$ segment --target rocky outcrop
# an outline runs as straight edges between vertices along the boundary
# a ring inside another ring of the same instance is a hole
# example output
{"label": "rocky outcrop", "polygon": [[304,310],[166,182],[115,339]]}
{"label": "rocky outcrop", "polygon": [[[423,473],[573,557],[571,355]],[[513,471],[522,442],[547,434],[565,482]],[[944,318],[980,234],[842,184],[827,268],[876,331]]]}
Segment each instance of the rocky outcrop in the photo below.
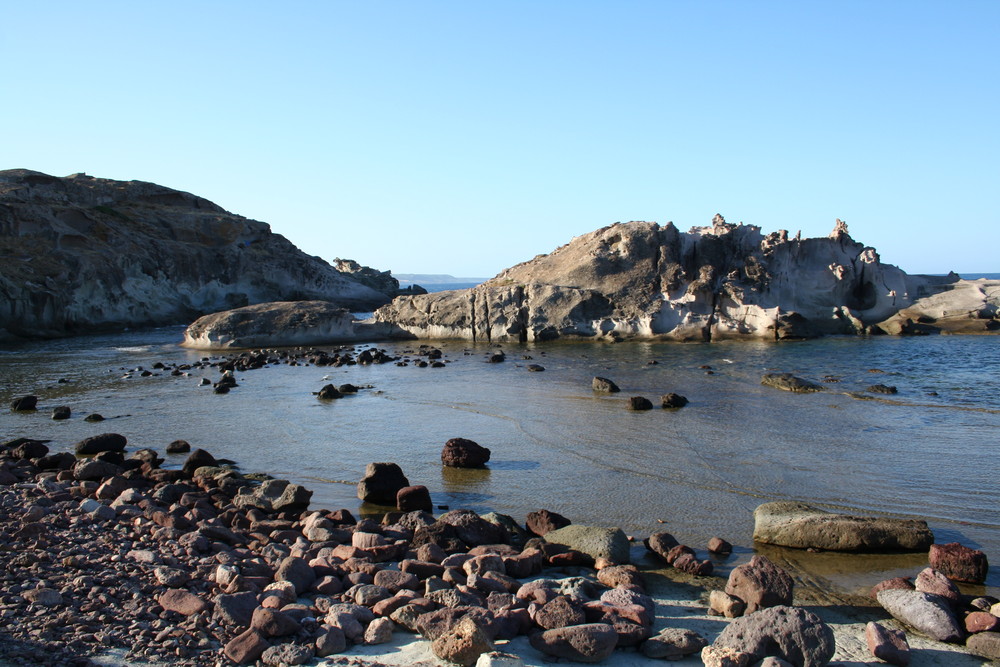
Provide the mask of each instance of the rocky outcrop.
{"label": "rocky outcrop", "polygon": [[933,535],[925,521],[877,517],[861,517],[837,514],[817,509],[803,503],[782,501],[762,504],[754,511],[755,524],[753,537],[756,541],[788,547],[853,552],[926,551],[933,542]]}
{"label": "rocky outcrop", "polygon": [[206,199],[151,183],[102,179],[79,173],[62,179],[26,169],[0,170],[0,337],[53,337],[95,330],[189,322],[206,313],[270,301],[321,299],[365,311],[386,303],[392,296],[361,283],[318,258],[307,255],[282,236],[272,233],[267,224],[229,213]]}
{"label": "rocky outcrop", "polygon": [[792,239],[783,231],[764,235],[758,226],[730,224],[717,215],[710,226],[680,232],[674,225],[645,222],[618,223],[573,239],[569,244],[511,268],[473,289],[400,298],[376,311],[376,319],[394,326],[396,335],[423,338],[459,338],[480,341],[541,341],[559,338],[645,338],[701,341],[743,337],[778,339],[860,333],[957,281],[959,277],[910,276],[894,266],[881,263],[877,251],[853,240],[840,220],[828,238]]}
{"label": "rocky outcrop", "polygon": [[414,284],[404,288],[400,287],[399,280],[392,276],[391,271],[382,271],[362,265],[355,261],[350,259],[335,258],[332,265],[340,272],[348,275],[358,282],[391,297],[402,295],[413,295],[426,294],[427,290],[419,285]]}
{"label": "rocky outcrop", "polygon": [[981,280],[961,281],[938,287],[938,292],[918,300],[911,305],[900,310],[892,316],[877,324],[878,331],[894,335],[922,335],[940,333],[986,333],[1000,330],[998,315],[1000,311],[1000,281]]}
{"label": "rocky outcrop", "polygon": [[202,316],[185,329],[183,346],[198,349],[219,349],[322,344],[332,341],[347,341],[358,340],[363,337],[363,328],[355,329],[355,319],[350,310],[325,301],[295,301],[290,302],[264,303]]}

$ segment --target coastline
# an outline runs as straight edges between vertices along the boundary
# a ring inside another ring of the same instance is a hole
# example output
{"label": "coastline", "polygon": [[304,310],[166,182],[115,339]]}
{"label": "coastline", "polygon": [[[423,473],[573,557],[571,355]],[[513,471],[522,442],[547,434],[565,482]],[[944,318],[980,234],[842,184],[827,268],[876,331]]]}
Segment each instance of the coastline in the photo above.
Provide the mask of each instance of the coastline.
{"label": "coastline", "polygon": [[[340,593],[322,594],[309,588],[289,597],[273,593],[286,578],[278,573],[222,582],[219,567],[228,563],[240,566],[261,558],[276,567],[284,554],[327,555],[324,564],[310,561],[319,570],[354,561],[362,573],[393,565],[405,553],[382,547],[357,548],[357,536],[343,543],[345,537],[376,530],[391,536],[401,524],[349,523],[350,513],[320,510],[320,515],[344,519],[334,530],[346,530],[337,541],[312,542],[303,534],[312,510],[295,508],[280,512],[259,512],[240,531],[237,519],[227,529],[216,517],[234,506],[226,481],[238,478],[232,471],[212,466],[189,466],[187,471],[163,471],[147,449],[137,453],[142,464],[106,477],[82,471],[103,463],[100,459],[74,459],[66,474],[41,471],[26,475],[31,466],[24,460],[7,470],[21,479],[0,487],[3,509],[2,548],[12,555],[5,580],[2,613],[24,650],[0,639],[0,659],[71,665],[229,664],[220,655],[243,626],[221,622],[210,607],[227,594],[250,592],[267,608],[282,609],[298,620],[293,636],[271,639],[275,644],[292,639],[298,644],[312,642],[323,607],[345,597],[346,579]],[[660,562],[635,540],[629,550],[655,606],[647,633],[654,635],[663,628],[683,628],[699,633],[710,644],[731,620],[709,614],[708,593],[726,586],[723,577],[687,575]],[[864,624],[873,619],[901,629],[874,601],[825,595],[798,585],[793,603],[817,614],[834,631],[837,665],[864,665],[872,660],[864,641]],[[359,644],[308,664],[374,667],[381,665],[446,665],[431,651],[431,642],[397,628],[390,641],[373,645]],[[960,645],[937,642],[907,631],[915,666],[982,665]],[[600,572],[575,560],[570,564],[548,564],[517,582],[572,577],[601,578]],[[518,655],[525,665],[540,667],[552,661],[521,636],[494,642],[496,649]],[[633,649],[618,649],[601,663],[616,667],[649,664],[650,659]],[[179,590],[194,607],[186,611],[165,609],[164,595]],[[59,592],[52,600],[32,602],[16,599],[34,588]],[[695,653],[676,662],[680,665],[699,665],[702,660]],[[187,575],[169,581],[179,571]]]}

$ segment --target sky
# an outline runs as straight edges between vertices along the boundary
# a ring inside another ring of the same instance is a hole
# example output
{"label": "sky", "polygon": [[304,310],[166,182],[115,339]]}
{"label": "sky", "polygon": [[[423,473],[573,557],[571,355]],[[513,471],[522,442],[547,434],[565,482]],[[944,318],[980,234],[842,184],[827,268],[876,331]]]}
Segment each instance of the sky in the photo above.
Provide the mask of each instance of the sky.
{"label": "sky", "polygon": [[1000,2],[844,1],[510,1],[134,2],[40,2],[6,3],[0,23],[0,124],[0,168],[25,168],[61,176],[82,172],[106,178],[149,181],[204,197],[235,213],[265,222],[311,255],[347,258],[387,271],[486,277],[618,220],[672,221],[680,230],[709,225],[714,214],[772,231],[825,237],[840,217],[855,238],[910,273],[1000,272]]}

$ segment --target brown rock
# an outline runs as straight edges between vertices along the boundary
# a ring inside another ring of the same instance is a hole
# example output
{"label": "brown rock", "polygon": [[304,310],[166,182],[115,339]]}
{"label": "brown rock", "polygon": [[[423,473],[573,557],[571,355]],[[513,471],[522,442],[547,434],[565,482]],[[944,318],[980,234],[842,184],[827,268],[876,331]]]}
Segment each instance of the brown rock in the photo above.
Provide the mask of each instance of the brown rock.
{"label": "brown rock", "polygon": [[651,410],[653,406],[652,402],[647,398],[640,396],[631,396],[627,402],[627,409],[634,411],[642,411]]}
{"label": "brown rock", "polygon": [[671,550],[679,544],[677,540],[669,533],[661,532],[659,533],[654,533],[644,540],[645,547],[665,560]]}
{"label": "brown rock", "polygon": [[889,629],[875,622],[870,622],[866,625],[865,636],[868,648],[873,656],[887,663],[904,667],[910,663],[910,651],[904,631]]}
{"label": "brown rock", "polygon": [[560,595],[543,605],[534,615],[534,622],[544,629],[553,629],[586,623],[586,617],[581,606],[572,602],[567,596]]}
{"label": "brown rock", "polygon": [[564,527],[571,524],[570,520],[560,514],[544,509],[528,513],[526,520],[526,529],[530,532],[539,536],[543,536],[550,531]]}
{"label": "brown rock", "polygon": [[709,541],[707,547],[708,551],[714,554],[722,556],[727,556],[732,553],[733,547],[728,541],[718,537],[712,537]]}
{"label": "brown rock", "polygon": [[634,565],[619,565],[604,568],[598,571],[597,578],[599,582],[611,588],[615,588],[620,586],[633,587],[639,590],[645,590],[645,583],[642,576],[638,570]]}
{"label": "brown rock", "polygon": [[746,603],[737,597],[720,590],[712,590],[709,596],[709,606],[710,614],[733,618],[741,616],[746,612]]}
{"label": "brown rock", "polygon": [[250,626],[264,637],[281,637],[295,634],[300,628],[300,624],[290,616],[282,612],[262,607],[258,607],[253,613]]}
{"label": "brown rock", "polygon": [[158,598],[158,602],[165,610],[176,612],[184,616],[190,616],[202,612],[209,608],[209,603],[195,595],[187,591],[179,589],[171,589],[161,594]]}
{"label": "brown rock", "polygon": [[403,512],[418,511],[425,511],[429,512],[433,510],[433,505],[429,491],[426,486],[418,485],[402,487],[397,493],[396,502],[396,506],[398,510]]}
{"label": "brown rock", "polygon": [[237,664],[251,664],[256,662],[271,645],[255,630],[249,629],[231,640],[225,645],[224,652],[227,658]]}
{"label": "brown rock", "polygon": [[446,442],[441,454],[442,465],[450,467],[469,468],[483,467],[490,459],[491,453],[489,449],[481,446],[474,441],[463,438],[452,438]]}
{"label": "brown rock", "polygon": [[881,581],[873,587],[870,593],[870,597],[877,599],[878,593],[884,590],[896,589],[907,590],[914,590],[914,586],[909,577],[896,577]]}
{"label": "brown rock", "polygon": [[989,612],[981,611],[975,611],[966,616],[965,621],[965,625],[966,631],[972,634],[983,632],[992,632],[1000,630],[1000,619]]}
{"label": "brown rock", "polygon": [[986,578],[989,567],[988,561],[984,552],[966,547],[956,542],[944,544],[934,544],[930,546],[929,557],[930,567],[941,572],[952,580],[970,583],[984,583]]}
{"label": "brown rock", "polygon": [[614,628],[608,624],[598,623],[596,624],[584,624],[553,629],[533,635],[528,639],[532,647],[548,655],[579,662],[590,663],[600,662],[612,654],[618,642],[618,635]]}
{"label": "brown rock", "polygon": [[480,655],[494,649],[491,642],[483,631],[476,623],[473,618],[467,616],[462,619],[451,629],[433,641],[431,647],[435,655],[443,660],[468,667],[475,665]]}
{"label": "brown rock", "polygon": [[754,555],[748,563],[734,568],[729,577],[725,592],[741,599],[747,603],[747,614],[763,608],[791,604],[792,600],[793,583],[790,576],[782,569],[763,556]]}
{"label": "brown rock", "polygon": [[916,590],[921,592],[939,596],[949,601],[953,607],[957,606],[961,599],[961,593],[957,587],[942,573],[932,568],[928,567],[923,570],[918,574],[914,584]]}

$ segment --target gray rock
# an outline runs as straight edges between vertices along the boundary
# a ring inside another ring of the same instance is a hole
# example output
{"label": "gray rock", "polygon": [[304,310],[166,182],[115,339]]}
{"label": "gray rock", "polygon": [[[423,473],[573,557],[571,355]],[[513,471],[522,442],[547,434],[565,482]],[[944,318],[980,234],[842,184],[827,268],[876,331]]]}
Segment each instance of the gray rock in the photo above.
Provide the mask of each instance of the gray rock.
{"label": "gray rock", "polygon": [[754,541],[796,548],[811,548],[835,551],[866,552],[926,551],[933,542],[933,535],[925,521],[879,517],[860,517],[837,514],[814,508],[804,503],[783,501],[766,503],[757,507],[754,513],[755,524]]}
{"label": "gray rock", "polygon": [[238,593],[218,595],[214,601],[214,615],[227,626],[247,627],[250,625],[254,611],[258,605],[257,596],[251,592],[242,592]]}
{"label": "gray rock", "polygon": [[793,375],[789,373],[769,373],[762,377],[761,384],[775,388],[796,393],[805,393],[818,392],[823,390],[822,386],[818,384]]}
{"label": "gray rock", "polygon": [[630,547],[627,537],[620,528],[608,528],[571,524],[571,525],[550,531],[545,536],[546,542],[563,545],[567,547],[581,552],[594,559],[604,558],[618,564],[628,563],[630,559]]}
{"label": "gray rock", "polygon": [[315,646],[315,652],[317,657],[324,657],[335,654],[341,653],[347,649],[347,640],[343,631],[338,627],[324,625],[316,639]]}
{"label": "gray rock", "polygon": [[612,380],[597,376],[592,379],[592,388],[594,392],[609,393],[615,393],[620,392],[620,388]]}
{"label": "gray rock", "polygon": [[701,651],[709,643],[699,634],[691,630],[679,628],[666,628],[655,636],[650,638],[641,645],[640,650],[644,656],[655,659],[676,660],[688,655]]}
{"label": "gray rock", "polygon": [[600,623],[592,623],[558,628],[531,635],[529,641],[532,647],[548,655],[573,661],[588,663],[600,662],[612,654],[618,642],[618,634],[611,625]]}
{"label": "gray rock", "polygon": [[295,588],[296,594],[301,595],[310,589],[316,580],[316,575],[312,567],[310,567],[307,561],[301,558],[293,557],[288,557],[281,562],[275,574],[275,581],[283,580],[291,582]]}
{"label": "gray rock", "polygon": [[993,660],[1000,660],[1000,632],[983,632],[972,635],[967,639],[966,646],[969,651],[978,656]]}
{"label": "gray rock", "polygon": [[291,643],[285,643],[276,645],[266,649],[261,656],[261,659],[265,665],[272,665],[276,667],[280,667],[296,665],[301,665],[310,662],[314,656],[314,651],[309,647]]}
{"label": "gray rock", "polygon": [[964,633],[947,600],[938,596],[913,590],[888,589],[878,592],[877,600],[892,616],[919,632],[939,641],[950,642],[959,642]]}
{"label": "gray rock", "polygon": [[820,667],[830,662],[835,652],[835,642],[832,629],[814,614],[801,608],[782,606],[767,608],[733,620],[712,644],[713,648],[726,648],[753,655],[752,662],[771,656],[779,657],[799,667]]}

